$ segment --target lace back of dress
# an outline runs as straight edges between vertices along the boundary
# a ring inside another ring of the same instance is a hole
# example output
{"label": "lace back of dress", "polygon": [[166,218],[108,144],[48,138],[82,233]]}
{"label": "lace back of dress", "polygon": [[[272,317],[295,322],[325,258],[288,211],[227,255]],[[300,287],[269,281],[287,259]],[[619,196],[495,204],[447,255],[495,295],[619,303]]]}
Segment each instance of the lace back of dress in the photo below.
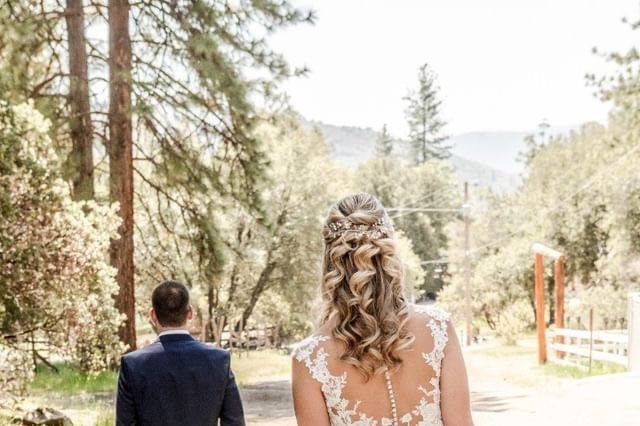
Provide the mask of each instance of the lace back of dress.
{"label": "lace back of dress", "polygon": [[374,377],[367,381],[354,368],[339,359],[340,348],[330,337],[321,335],[313,336],[300,343],[294,352],[295,358],[306,365],[310,375],[321,385],[332,426],[389,426],[402,425],[441,426],[442,422],[440,411],[440,374],[445,345],[448,339],[447,332],[448,313],[434,307],[428,307],[425,311],[416,313],[409,322],[408,328],[416,337],[413,348],[401,354],[403,362],[400,368]]}

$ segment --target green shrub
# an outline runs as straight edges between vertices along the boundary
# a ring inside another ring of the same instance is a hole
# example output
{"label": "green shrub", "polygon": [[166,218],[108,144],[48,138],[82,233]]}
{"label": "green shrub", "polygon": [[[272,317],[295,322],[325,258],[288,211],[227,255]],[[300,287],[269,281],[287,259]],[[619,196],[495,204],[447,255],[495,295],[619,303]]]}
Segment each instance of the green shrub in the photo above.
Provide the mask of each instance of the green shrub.
{"label": "green shrub", "polygon": [[507,345],[515,345],[517,340],[527,329],[531,321],[531,307],[525,300],[518,300],[507,306],[504,310],[498,317],[495,330],[497,335],[503,339]]}

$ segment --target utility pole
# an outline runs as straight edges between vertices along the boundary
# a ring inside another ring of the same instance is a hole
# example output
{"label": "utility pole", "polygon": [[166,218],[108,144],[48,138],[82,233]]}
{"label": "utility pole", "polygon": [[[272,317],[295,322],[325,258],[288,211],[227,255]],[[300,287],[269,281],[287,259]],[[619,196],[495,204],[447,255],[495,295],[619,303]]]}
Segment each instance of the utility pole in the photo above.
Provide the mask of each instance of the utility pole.
{"label": "utility pole", "polygon": [[469,187],[468,182],[464,181],[464,202],[463,206],[464,228],[464,278],[465,282],[464,286],[465,298],[466,343],[467,346],[471,345],[473,329],[472,328],[472,313],[471,306],[470,283],[470,252],[469,211]]}

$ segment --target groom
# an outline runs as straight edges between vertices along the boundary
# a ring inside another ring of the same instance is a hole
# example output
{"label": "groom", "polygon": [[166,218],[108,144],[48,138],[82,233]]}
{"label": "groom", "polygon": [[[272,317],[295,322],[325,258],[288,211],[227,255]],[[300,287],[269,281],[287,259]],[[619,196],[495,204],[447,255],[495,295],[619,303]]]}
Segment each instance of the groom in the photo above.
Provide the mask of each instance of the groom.
{"label": "groom", "polygon": [[158,339],[147,347],[122,356],[117,393],[116,426],[144,425],[157,426],[189,425],[194,426],[208,426],[220,424],[226,426],[244,425],[243,409],[233,374],[230,368],[230,356],[228,352],[200,342],[190,336],[186,324],[193,316],[188,290],[183,284],[173,281],[166,281],[155,288],[152,295],[152,308],[149,313],[151,322],[158,335]]}

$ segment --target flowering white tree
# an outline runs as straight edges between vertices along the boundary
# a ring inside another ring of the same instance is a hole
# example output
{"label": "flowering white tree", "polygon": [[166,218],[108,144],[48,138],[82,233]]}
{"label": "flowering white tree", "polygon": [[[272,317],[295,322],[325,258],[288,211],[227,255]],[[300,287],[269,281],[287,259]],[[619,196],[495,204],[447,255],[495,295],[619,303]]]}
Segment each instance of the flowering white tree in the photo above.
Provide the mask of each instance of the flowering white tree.
{"label": "flowering white tree", "polygon": [[48,135],[49,123],[29,102],[14,106],[0,102],[0,395],[16,394],[21,391],[34,362],[45,362],[52,353],[77,362],[84,371],[97,371],[115,363],[115,357],[123,350],[116,334],[122,319],[114,307],[112,296],[118,289],[106,256],[110,237],[114,235],[118,222],[114,207],[99,206],[93,202],[75,202],[71,200],[68,185],[59,177],[60,163]]}

